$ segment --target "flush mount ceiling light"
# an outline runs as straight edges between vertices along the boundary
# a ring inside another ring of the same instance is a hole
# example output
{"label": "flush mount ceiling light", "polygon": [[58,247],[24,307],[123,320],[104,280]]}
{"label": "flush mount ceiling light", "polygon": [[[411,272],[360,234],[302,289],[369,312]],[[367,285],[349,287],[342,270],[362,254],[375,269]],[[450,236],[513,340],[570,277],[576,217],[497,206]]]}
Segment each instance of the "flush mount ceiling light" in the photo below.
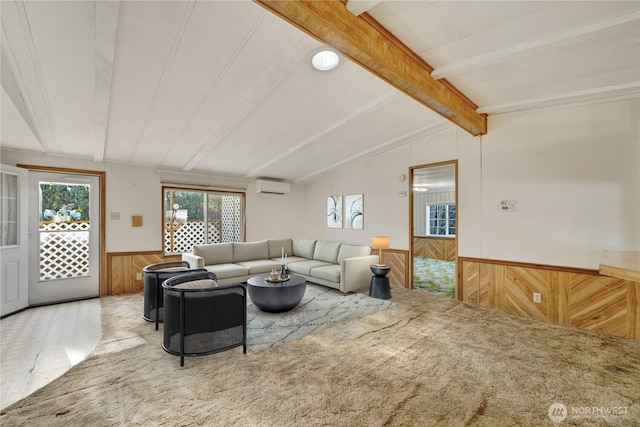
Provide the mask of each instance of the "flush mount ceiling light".
{"label": "flush mount ceiling light", "polygon": [[315,69],[322,71],[327,71],[331,70],[335,68],[339,65],[341,59],[339,54],[335,51],[327,47],[323,47],[315,52],[312,58],[312,64]]}

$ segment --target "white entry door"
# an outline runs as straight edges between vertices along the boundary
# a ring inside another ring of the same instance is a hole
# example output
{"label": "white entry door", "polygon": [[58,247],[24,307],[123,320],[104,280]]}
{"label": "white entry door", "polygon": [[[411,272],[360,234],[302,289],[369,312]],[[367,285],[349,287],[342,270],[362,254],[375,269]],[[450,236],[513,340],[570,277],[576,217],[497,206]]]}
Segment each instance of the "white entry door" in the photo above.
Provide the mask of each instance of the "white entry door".
{"label": "white entry door", "polygon": [[99,285],[100,267],[99,263],[100,237],[99,176],[32,171],[29,175],[30,208],[29,275],[29,305],[37,305],[95,297],[99,296]]}
{"label": "white entry door", "polygon": [[28,170],[4,165],[0,165],[0,316],[5,316],[28,306],[28,234],[26,217],[28,210]]}

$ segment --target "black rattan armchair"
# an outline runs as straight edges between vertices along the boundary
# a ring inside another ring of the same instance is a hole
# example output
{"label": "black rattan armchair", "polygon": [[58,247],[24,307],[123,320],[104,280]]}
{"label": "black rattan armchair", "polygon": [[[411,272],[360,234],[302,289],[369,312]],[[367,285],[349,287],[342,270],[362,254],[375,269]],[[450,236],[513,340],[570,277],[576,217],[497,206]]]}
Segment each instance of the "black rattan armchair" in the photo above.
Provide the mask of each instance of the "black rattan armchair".
{"label": "black rattan armchair", "polygon": [[180,366],[184,366],[184,357],[212,354],[243,345],[243,353],[246,353],[247,290],[244,284],[217,286],[215,273],[194,271],[179,275],[166,280],[162,285],[164,292],[164,332],[163,349],[169,353],[180,356]]}
{"label": "black rattan armchair", "polygon": [[143,318],[148,321],[155,322],[155,329],[158,330],[158,322],[163,323],[163,291],[161,285],[165,280],[180,274],[183,274],[189,271],[207,271],[203,269],[195,270],[191,270],[187,261],[174,261],[172,262],[166,262],[148,265],[143,268],[144,276],[144,305]]}

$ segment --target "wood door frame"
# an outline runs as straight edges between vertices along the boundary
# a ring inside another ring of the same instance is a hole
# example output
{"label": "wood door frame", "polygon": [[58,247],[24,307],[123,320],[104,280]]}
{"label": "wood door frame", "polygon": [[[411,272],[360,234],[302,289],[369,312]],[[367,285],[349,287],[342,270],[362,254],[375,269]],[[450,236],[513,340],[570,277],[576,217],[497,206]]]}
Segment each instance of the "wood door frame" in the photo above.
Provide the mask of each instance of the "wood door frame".
{"label": "wood door frame", "polygon": [[107,294],[107,284],[106,275],[107,271],[106,242],[106,172],[102,171],[80,169],[55,167],[21,164],[16,166],[31,171],[51,172],[72,174],[97,176],[99,179],[99,189],[100,193],[99,198],[100,209],[99,207],[100,227],[99,234],[100,238],[99,251],[99,295],[103,296]]}
{"label": "wood door frame", "polygon": [[458,257],[459,220],[458,197],[458,158],[451,160],[412,166],[410,166],[408,171],[409,181],[409,270],[409,276],[408,277],[410,290],[414,288],[413,280],[414,274],[414,233],[414,193],[413,188],[414,174],[414,170],[435,166],[453,164],[455,168],[454,176],[455,182],[456,225],[455,248],[455,256],[456,260],[454,264],[456,269],[455,279],[456,281],[456,300],[462,300],[462,295],[459,295],[459,267],[457,259]]}

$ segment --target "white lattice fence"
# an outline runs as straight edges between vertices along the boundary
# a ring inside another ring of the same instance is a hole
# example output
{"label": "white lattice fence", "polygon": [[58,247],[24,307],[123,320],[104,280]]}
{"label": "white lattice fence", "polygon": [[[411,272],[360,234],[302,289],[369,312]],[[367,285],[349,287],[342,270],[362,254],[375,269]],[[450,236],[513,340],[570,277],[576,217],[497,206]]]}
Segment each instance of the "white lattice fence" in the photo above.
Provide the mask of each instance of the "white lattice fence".
{"label": "white lattice fence", "polygon": [[222,227],[223,241],[228,242],[241,241],[242,237],[241,220],[241,198],[236,196],[222,196]]}
{"label": "white lattice fence", "polygon": [[[204,221],[189,221],[185,223],[174,223],[173,232],[173,249],[171,252],[171,231],[169,223],[165,223],[164,241],[167,252],[176,253],[180,253],[191,252],[193,245],[205,244],[204,231]],[[207,233],[208,243],[217,243],[221,242],[220,233],[220,225],[213,223],[209,223]]]}
{"label": "white lattice fence", "polygon": [[77,222],[41,222],[39,227],[40,233],[40,280],[44,281],[64,278],[85,277],[90,274],[89,249],[89,234],[90,226],[89,222]]}

